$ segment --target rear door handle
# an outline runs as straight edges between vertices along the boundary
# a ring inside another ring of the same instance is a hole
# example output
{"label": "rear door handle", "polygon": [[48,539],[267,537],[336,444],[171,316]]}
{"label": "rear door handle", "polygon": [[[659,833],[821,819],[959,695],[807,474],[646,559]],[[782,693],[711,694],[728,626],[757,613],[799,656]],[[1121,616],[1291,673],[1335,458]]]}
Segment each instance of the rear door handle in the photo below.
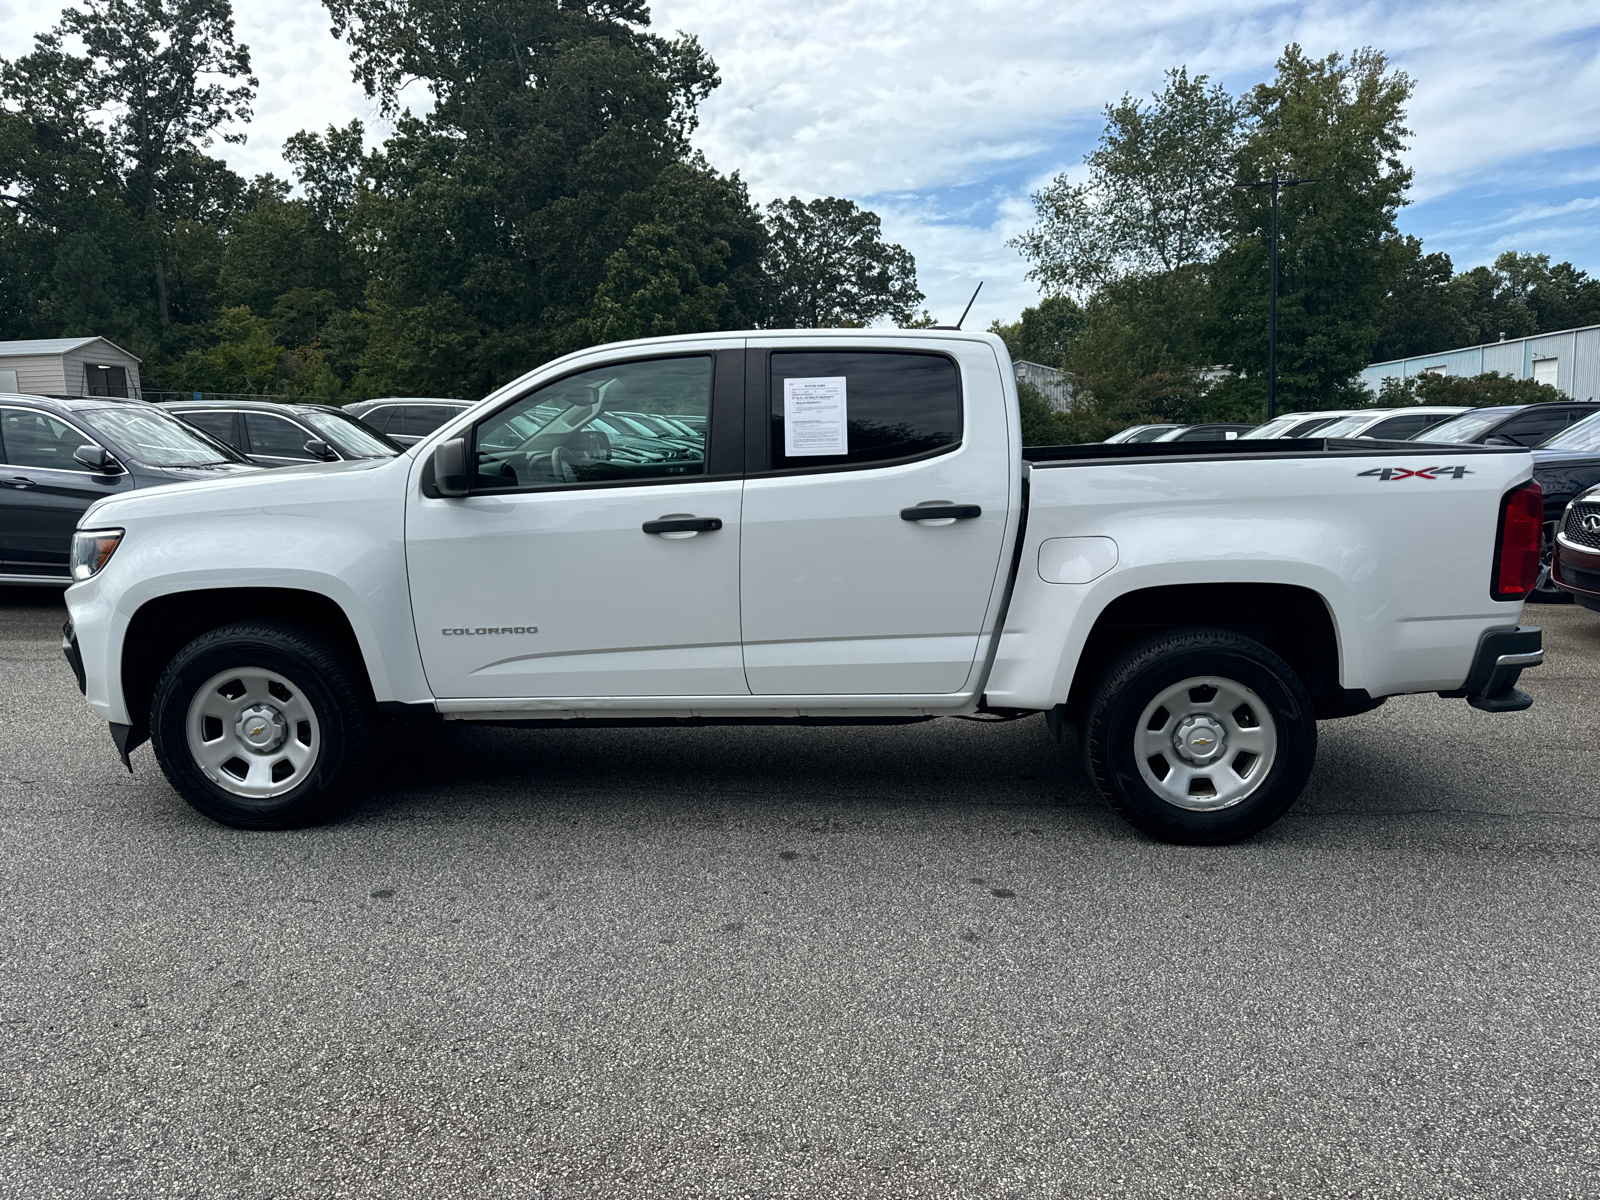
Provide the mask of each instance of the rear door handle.
{"label": "rear door handle", "polygon": [[13,477],[6,477],[0,481],[11,487],[19,489],[23,489],[35,486],[35,481],[25,477],[15,476]]}
{"label": "rear door handle", "polygon": [[971,504],[965,505],[947,504],[949,505],[923,505],[900,510],[900,518],[907,521],[956,520],[972,519],[981,516],[982,511],[980,506]]}
{"label": "rear door handle", "polygon": [[721,530],[723,523],[720,518],[673,517],[644,522],[641,528],[647,534],[694,533]]}

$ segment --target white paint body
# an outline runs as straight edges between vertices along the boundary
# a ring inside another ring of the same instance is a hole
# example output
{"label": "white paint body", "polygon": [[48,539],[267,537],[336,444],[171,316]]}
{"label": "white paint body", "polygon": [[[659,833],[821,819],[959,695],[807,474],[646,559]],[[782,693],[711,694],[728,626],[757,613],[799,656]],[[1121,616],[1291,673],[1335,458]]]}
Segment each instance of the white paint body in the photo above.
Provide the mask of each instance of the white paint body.
{"label": "white paint body", "polygon": [[[126,529],[122,544],[102,573],[67,590],[93,710],[107,722],[130,723],[120,676],[123,634],[140,606],[159,596],[211,588],[299,588],[329,597],[350,618],[377,700],[432,705],[448,717],[883,716],[963,713],[989,706],[1044,710],[1064,701],[1094,621],[1116,598],[1141,589],[1192,583],[1271,583],[1307,587],[1325,601],[1338,639],[1340,683],[1376,696],[1460,688],[1484,631],[1517,625],[1521,604],[1494,602],[1488,594],[1500,497],[1532,474],[1525,451],[1454,453],[1423,445],[1413,454],[1127,458],[1058,465],[1024,463],[1013,373],[1002,342],[990,334],[867,330],[683,337],[594,348],[556,361],[507,386],[394,460],[303,466],[220,481],[150,489],[95,505],[80,527]],[[965,424],[959,449],[924,460],[830,472],[433,499],[422,494],[422,469],[433,448],[542,382],[617,357],[725,346],[940,350],[959,364]],[[642,535],[640,523],[672,514],[721,518],[722,529],[685,538]],[[899,510],[930,501],[981,505],[981,518],[944,523],[902,521]],[[1466,477],[1384,481],[1361,473],[1383,466],[1422,468],[1467,461]],[[537,634],[457,635],[445,629],[536,627]]]}

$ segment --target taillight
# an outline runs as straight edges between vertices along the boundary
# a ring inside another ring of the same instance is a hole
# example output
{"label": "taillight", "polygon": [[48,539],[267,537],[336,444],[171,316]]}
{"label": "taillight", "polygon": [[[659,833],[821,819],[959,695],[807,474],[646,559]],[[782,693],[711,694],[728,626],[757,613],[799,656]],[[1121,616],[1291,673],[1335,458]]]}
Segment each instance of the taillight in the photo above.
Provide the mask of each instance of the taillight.
{"label": "taillight", "polygon": [[1537,482],[1529,482],[1507,493],[1502,502],[1491,587],[1492,598],[1499,601],[1524,600],[1532,591],[1539,575],[1542,545],[1543,507],[1542,489]]}

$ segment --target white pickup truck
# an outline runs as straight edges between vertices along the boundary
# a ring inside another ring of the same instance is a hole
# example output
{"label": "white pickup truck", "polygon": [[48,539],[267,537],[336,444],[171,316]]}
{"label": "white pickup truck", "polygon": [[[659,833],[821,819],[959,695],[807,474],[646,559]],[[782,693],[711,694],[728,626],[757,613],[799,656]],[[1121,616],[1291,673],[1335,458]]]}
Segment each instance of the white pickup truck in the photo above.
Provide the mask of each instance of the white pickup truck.
{"label": "white pickup truck", "polygon": [[238,828],[281,828],[323,820],[362,779],[383,722],[416,719],[540,726],[905,723],[947,717],[1002,719],[1042,713],[1057,739],[1070,723],[1100,789],[1135,826],[1164,841],[1219,844],[1257,833],[1291,805],[1313,769],[1318,720],[1366,712],[1393,694],[1436,692],[1493,712],[1527,708],[1517,674],[1542,660],[1540,631],[1517,624],[1538,570],[1542,510],[1525,449],[1310,440],[1022,448],[1013,370],[1002,342],[987,333],[867,331],[706,334],[595,347],[554,361],[494,393],[396,459],[323,464],[143,491],[91,507],[76,533],[64,650],[123,757],[148,738],[171,785],[199,811]]}

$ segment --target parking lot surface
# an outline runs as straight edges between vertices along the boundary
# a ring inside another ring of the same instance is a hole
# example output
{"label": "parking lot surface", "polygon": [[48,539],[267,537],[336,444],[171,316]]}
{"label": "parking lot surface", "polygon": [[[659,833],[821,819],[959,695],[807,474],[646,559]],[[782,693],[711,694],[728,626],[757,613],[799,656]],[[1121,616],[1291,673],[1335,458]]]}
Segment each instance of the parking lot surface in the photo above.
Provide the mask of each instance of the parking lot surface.
{"label": "parking lot surface", "polygon": [[1254,842],[1214,850],[1155,845],[1121,824],[1037,718],[994,726],[955,721],[891,728],[518,731],[455,726],[390,740],[377,789],[342,823],[291,833],[237,833],[199,818],[168,789],[147,746],[127,774],[61,660],[59,598],[11,592],[0,596],[0,1188],[3,1197],[520,1197],[1591,1196],[1600,1194],[1600,1002],[1597,998],[1600,613],[1531,606],[1525,619],[1546,627],[1548,665],[1523,676],[1536,708],[1500,717],[1432,697],[1403,697],[1366,716],[1322,725],[1319,764],[1297,808]]}

